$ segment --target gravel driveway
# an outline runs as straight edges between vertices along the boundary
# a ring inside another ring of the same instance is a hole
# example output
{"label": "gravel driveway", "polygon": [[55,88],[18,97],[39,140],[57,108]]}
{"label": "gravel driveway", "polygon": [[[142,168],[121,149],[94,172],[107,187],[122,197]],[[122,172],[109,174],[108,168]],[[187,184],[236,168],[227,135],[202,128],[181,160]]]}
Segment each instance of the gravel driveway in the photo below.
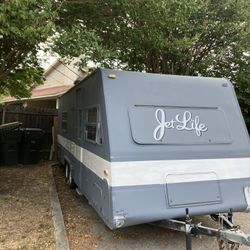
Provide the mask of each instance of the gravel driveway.
{"label": "gravel driveway", "polygon": [[[61,204],[68,235],[70,247],[71,250],[87,249],[109,250],[113,249],[122,250],[146,250],[159,249],[170,250],[185,249],[185,238],[184,234],[165,229],[160,228],[145,224],[116,230],[112,231],[107,228],[91,206],[89,205],[87,200],[82,196],[78,196],[74,190],[70,190],[65,181],[62,167],[57,166],[54,170],[54,174],[56,181],[58,194]],[[218,249],[218,244],[216,239],[204,236],[202,239],[198,238],[193,239],[193,250],[198,250]],[[243,230],[246,233],[250,234],[250,214],[240,213],[234,215],[236,224],[240,224]],[[195,222],[202,222],[208,226],[216,226],[216,223],[211,220],[209,216],[203,216],[195,219]],[[239,249],[250,249],[247,247],[242,247]]]}

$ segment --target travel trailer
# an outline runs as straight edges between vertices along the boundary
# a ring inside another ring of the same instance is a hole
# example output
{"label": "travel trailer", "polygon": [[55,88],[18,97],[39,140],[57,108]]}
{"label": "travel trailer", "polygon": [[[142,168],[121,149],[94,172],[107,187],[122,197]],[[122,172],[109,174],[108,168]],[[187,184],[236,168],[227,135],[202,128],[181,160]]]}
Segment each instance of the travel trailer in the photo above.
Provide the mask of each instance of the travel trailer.
{"label": "travel trailer", "polygon": [[98,69],[63,95],[59,101],[59,133],[58,137],[60,162],[65,166],[65,174],[71,186],[76,185],[78,190],[85,195],[87,199],[110,229],[163,220],[184,217],[188,210],[188,215],[194,216],[250,210],[250,144],[249,137],[232,84],[227,79],[153,74],[103,69]]}

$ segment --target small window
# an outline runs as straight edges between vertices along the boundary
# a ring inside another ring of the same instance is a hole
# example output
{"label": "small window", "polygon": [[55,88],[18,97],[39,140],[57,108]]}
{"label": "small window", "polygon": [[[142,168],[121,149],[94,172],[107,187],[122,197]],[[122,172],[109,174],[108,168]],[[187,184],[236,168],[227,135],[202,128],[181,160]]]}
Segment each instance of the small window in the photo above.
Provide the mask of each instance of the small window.
{"label": "small window", "polygon": [[78,111],[78,115],[77,118],[78,122],[77,131],[78,139],[81,139],[82,135],[82,110],[79,109]]}
{"label": "small window", "polygon": [[67,130],[67,124],[68,116],[66,111],[63,111],[62,114],[62,123],[61,121],[62,130],[66,132]]}
{"label": "small window", "polygon": [[85,135],[85,139],[88,141],[99,144],[99,145],[102,144],[102,137],[101,126],[99,108],[97,107],[92,107],[87,109],[86,110],[86,116]]}
{"label": "small window", "polygon": [[87,122],[92,123],[97,123],[97,108],[95,107],[93,108],[91,108],[87,109]]}

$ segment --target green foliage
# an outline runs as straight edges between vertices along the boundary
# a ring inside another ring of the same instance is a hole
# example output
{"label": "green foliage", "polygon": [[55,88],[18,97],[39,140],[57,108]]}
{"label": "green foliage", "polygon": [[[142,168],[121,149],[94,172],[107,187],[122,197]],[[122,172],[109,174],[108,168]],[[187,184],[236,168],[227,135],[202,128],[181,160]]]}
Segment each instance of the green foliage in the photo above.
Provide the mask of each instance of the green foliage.
{"label": "green foliage", "polygon": [[[232,53],[232,43],[236,43],[248,24],[245,14],[247,11],[243,1],[227,0],[216,1],[208,0],[193,0],[189,1],[181,0],[138,0],[134,1],[126,0],[103,0],[79,1],[65,1],[62,11],[63,20],[58,21],[64,32],[63,43],[56,43],[54,49],[65,56],[72,53],[89,57],[96,62],[114,67],[114,60],[116,60],[116,67],[135,70],[145,70],[149,72],[155,72],[190,75],[196,75],[205,71],[213,66],[217,65],[217,58]],[[90,39],[83,39],[91,32]]]}
{"label": "green foliage", "polygon": [[237,74],[236,73],[236,78],[235,83],[236,81],[235,87],[238,98],[241,108],[242,111],[245,118],[245,121],[247,125],[249,132],[250,130],[250,67],[249,62],[248,64],[242,65],[241,66]]}
{"label": "green foliage", "polygon": [[250,107],[249,100],[249,49],[250,6],[248,0],[153,0],[91,0],[78,0],[76,1],[64,1],[59,14],[57,25],[60,26],[58,39],[55,43],[53,49],[64,57],[82,55],[82,63],[86,64],[87,60],[93,60],[97,65],[114,68],[171,74],[213,76],[230,78],[234,83],[242,106],[247,105],[243,109],[245,116],[249,114],[244,111]]}
{"label": "green foliage", "polygon": [[39,66],[37,56],[37,54],[40,49],[40,43],[46,41],[48,37],[52,34],[54,26],[55,12],[51,0],[2,0],[0,3],[0,94],[7,93],[17,97],[30,96],[28,89],[33,83],[41,83],[43,71]]}

